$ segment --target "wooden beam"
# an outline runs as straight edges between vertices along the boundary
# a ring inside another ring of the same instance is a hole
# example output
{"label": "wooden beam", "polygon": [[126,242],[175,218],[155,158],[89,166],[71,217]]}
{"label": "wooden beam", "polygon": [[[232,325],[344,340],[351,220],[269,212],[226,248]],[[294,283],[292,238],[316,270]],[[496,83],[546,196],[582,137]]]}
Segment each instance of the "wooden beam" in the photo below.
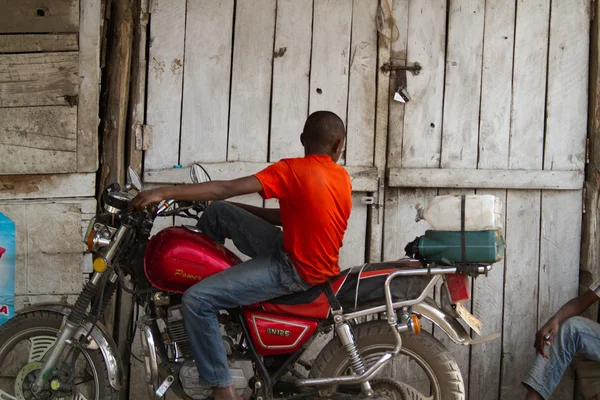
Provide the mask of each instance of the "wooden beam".
{"label": "wooden beam", "polygon": [[383,250],[384,230],[384,202],[386,197],[385,186],[385,172],[388,147],[388,140],[390,81],[389,74],[385,74],[378,68],[390,59],[392,43],[387,39],[392,36],[392,7],[384,7],[382,11],[386,21],[389,21],[377,35],[378,52],[377,57],[376,89],[374,160],[374,165],[377,170],[378,185],[380,190],[376,197],[380,207],[369,207],[368,213],[369,225],[371,229],[367,253],[369,262],[379,262],[384,260]]}
{"label": "wooden beam", "polygon": [[122,184],[125,180],[125,142],[128,108],[133,32],[133,20],[134,0],[117,1],[111,11],[113,20],[113,39],[108,62],[108,94],[106,114],[103,118],[106,124],[104,131],[102,176],[100,184],[101,188],[110,183],[117,182]]}
{"label": "wooden beam", "polygon": [[[597,205],[600,200],[600,20],[600,2],[594,2],[592,12],[595,16],[591,24],[590,63],[589,80],[588,130],[589,150],[589,162],[586,166],[586,177],[585,181],[586,197],[584,201],[585,212],[582,223],[582,239],[579,289],[580,293],[585,292],[594,281],[600,278],[600,242],[599,238],[600,232],[600,213]],[[596,322],[598,316],[598,304],[594,304],[583,314]]]}
{"label": "wooden beam", "polygon": [[45,52],[78,51],[78,42],[76,34],[9,34],[7,35],[0,35],[0,53],[22,53]]}
{"label": "wooden beam", "polygon": [[496,170],[474,169],[428,169],[392,168],[388,170],[389,187],[429,188],[463,188],[486,189],[541,189],[564,190],[580,190],[583,186],[584,171],[518,170]]}
{"label": "wooden beam", "polygon": [[[270,165],[269,163],[239,162],[224,162],[222,163],[203,163],[202,165],[207,171],[213,180],[224,180],[233,179],[254,174]],[[346,169],[350,175],[354,192],[371,192],[377,190],[377,170],[375,167],[349,166]],[[146,171],[144,175],[144,182],[155,184],[180,184],[191,183],[188,167],[167,169]]]}
{"label": "wooden beam", "polygon": [[79,41],[80,45],[79,62],[78,140],[77,155],[77,171],[82,172],[95,172],[98,168],[98,136],[99,114],[100,68],[100,36],[101,4],[100,0],[81,0],[81,29],[79,33]]}
{"label": "wooden beam", "polygon": [[148,15],[148,0],[141,0],[137,7],[134,27],[133,47],[131,77],[131,90],[129,108],[129,123],[127,135],[128,146],[127,165],[132,167],[140,176],[142,172],[143,152],[143,143],[141,143],[143,127],[145,120],[146,80],[147,61],[146,52]]}
{"label": "wooden beam", "polygon": [[[142,129],[145,119],[146,81],[147,59],[146,55],[147,47],[147,31],[149,15],[148,10],[149,0],[136,0],[131,69],[131,89],[129,105],[129,122],[127,136],[128,148],[127,165],[132,167],[138,174],[142,174],[143,153],[141,143],[137,142],[142,138]],[[119,394],[120,399],[134,398],[135,389],[134,385],[143,383],[143,379],[135,381],[135,371],[131,371],[131,357],[132,345],[129,341],[130,328],[133,323],[133,307],[137,307],[132,301],[132,296],[123,289],[122,284],[119,284],[119,290],[116,297],[116,317],[118,321],[115,328],[114,337],[117,343],[120,357],[124,360],[122,373],[123,379],[122,384],[124,389]],[[131,283],[124,283],[131,289]]]}
{"label": "wooden beam", "polygon": [[75,105],[78,101],[78,73],[79,67],[78,62],[79,56],[77,52],[65,52],[63,53],[19,54],[10,54],[0,55],[0,107],[59,105]]}
{"label": "wooden beam", "polygon": [[16,199],[20,200],[29,199],[79,197],[94,196],[95,192],[95,173],[86,173],[84,174],[63,174],[41,175],[8,175],[0,176],[0,200],[7,200]]}
{"label": "wooden beam", "polygon": [[67,33],[77,33],[79,26],[79,0],[0,0],[0,33],[40,33],[44,32]]}

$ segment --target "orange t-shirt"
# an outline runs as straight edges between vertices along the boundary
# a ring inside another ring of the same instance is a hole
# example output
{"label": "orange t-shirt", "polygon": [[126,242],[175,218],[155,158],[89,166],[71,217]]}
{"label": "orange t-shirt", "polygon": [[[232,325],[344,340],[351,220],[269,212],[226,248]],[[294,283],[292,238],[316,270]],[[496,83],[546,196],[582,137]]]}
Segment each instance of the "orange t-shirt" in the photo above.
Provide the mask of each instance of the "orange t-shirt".
{"label": "orange t-shirt", "polygon": [[307,283],[314,285],[324,282],[339,274],[339,253],[352,207],[351,184],[349,175],[343,167],[334,163],[329,155],[310,155],[303,158],[283,159],[256,174],[263,187],[262,197],[266,199],[273,198],[279,199],[283,233],[283,246],[296,267],[299,274]]}

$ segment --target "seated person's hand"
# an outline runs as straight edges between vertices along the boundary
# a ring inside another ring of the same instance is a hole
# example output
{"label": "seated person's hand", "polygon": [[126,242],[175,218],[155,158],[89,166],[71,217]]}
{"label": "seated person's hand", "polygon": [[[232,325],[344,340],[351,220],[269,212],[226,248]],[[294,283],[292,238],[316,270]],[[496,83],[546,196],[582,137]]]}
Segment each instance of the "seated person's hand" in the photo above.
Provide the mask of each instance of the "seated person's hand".
{"label": "seated person's hand", "polygon": [[162,188],[157,188],[155,189],[147,190],[139,193],[132,201],[130,205],[131,209],[140,209],[145,207],[151,204],[158,203],[165,200],[162,190]]}
{"label": "seated person's hand", "polygon": [[545,352],[545,345],[550,346],[553,340],[559,329],[559,323],[557,318],[553,317],[544,325],[540,329],[536,334],[534,346],[539,354],[548,360],[548,356]]}

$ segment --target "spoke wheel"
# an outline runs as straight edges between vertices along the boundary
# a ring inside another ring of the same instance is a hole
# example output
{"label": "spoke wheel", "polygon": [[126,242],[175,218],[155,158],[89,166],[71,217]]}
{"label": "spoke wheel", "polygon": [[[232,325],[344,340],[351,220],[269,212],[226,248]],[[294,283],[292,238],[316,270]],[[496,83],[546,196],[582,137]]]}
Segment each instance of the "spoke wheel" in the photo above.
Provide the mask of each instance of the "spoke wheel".
{"label": "spoke wheel", "polygon": [[55,344],[57,335],[64,317],[57,313],[43,311],[18,315],[0,327],[0,400],[115,400],[118,394],[110,387],[106,366],[100,350],[77,347],[67,347],[62,362],[53,373],[41,393],[34,395],[31,390],[31,386],[43,364],[44,357]]}
{"label": "spoke wheel", "polygon": [[[380,378],[391,380],[401,387],[409,400],[465,400],[464,384],[457,363],[445,347],[430,334],[424,332],[420,335],[402,334],[403,344],[400,353],[387,363],[377,374],[373,382]],[[395,346],[395,338],[387,321],[371,321],[357,326],[353,328],[356,344],[366,368],[372,365],[385,353],[393,350]],[[316,378],[333,377],[353,374],[347,352],[339,340],[335,339],[328,343],[314,361],[310,376]],[[337,391],[336,387],[330,387],[330,391]]]}

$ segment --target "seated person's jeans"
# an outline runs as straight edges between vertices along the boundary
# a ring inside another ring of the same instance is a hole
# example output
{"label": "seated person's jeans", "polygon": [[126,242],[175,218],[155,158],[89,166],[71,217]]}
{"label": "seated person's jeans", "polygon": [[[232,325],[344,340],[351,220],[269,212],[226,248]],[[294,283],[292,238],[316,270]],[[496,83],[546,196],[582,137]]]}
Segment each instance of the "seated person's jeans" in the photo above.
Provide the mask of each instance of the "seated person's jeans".
{"label": "seated person's jeans", "polygon": [[549,399],[551,395],[560,382],[563,375],[576,353],[580,354],[591,360],[600,361],[600,324],[583,317],[573,317],[564,322],[561,326],[550,347],[546,347],[547,360],[538,353],[534,362],[524,376],[523,383],[533,389],[545,399]]}
{"label": "seated person's jeans", "polygon": [[307,290],[311,287],[299,275],[282,246],[283,233],[279,228],[236,206],[223,202],[215,202],[210,205],[203,214],[197,227],[222,245],[226,238],[232,239],[237,248],[252,259],[232,267],[202,280],[186,291],[183,296],[184,324],[192,346],[201,385],[208,387],[226,387],[232,384],[228,363],[216,314],[218,310],[229,309],[269,300],[277,297]]}

